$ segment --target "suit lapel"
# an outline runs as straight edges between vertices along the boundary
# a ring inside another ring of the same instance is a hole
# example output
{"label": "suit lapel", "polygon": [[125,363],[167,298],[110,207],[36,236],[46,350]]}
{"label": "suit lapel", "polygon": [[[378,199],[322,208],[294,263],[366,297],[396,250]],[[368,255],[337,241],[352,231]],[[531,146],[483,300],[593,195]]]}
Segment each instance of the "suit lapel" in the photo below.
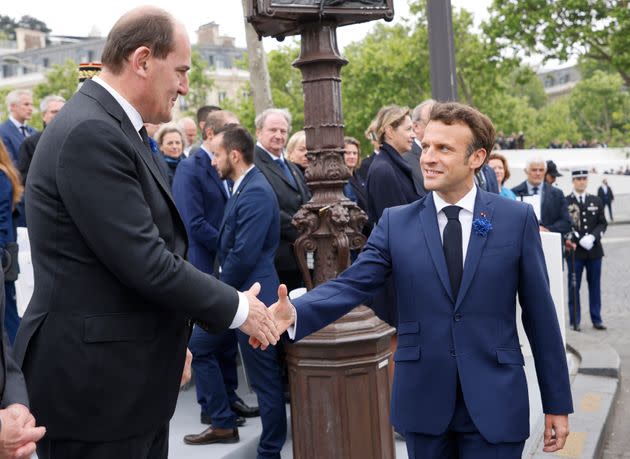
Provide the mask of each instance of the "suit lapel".
{"label": "suit lapel", "polygon": [[236,193],[231,196],[228,201],[225,208],[224,214],[219,232],[218,239],[220,241],[223,231],[225,223],[232,213],[241,194],[245,190],[248,183],[254,175],[258,173],[257,168],[253,167],[255,168],[248,172],[241,183],[236,191]]}
{"label": "suit lapel", "polygon": [[[464,267],[462,278],[455,309],[459,307],[468,290],[476,272],[483,250],[487,240],[488,236],[481,236],[475,233],[472,227]],[[473,221],[483,215],[488,220],[492,222],[492,216],[494,208],[491,205],[488,199],[489,194],[478,188],[473,216]]]}
{"label": "suit lapel", "polygon": [[[294,190],[299,191],[294,184],[290,182],[278,165],[274,160],[272,160],[267,151],[259,147],[259,156],[262,161],[267,165],[269,170],[276,175]],[[296,181],[296,185],[298,182],[295,176],[295,172],[291,166],[286,158],[283,159],[287,162],[287,166]]]}
{"label": "suit lapel", "polygon": [[435,267],[444,288],[451,299],[453,301],[449,276],[447,267],[443,251],[443,247],[439,231],[435,206],[432,192],[426,198],[423,207],[420,212],[420,226],[426,240],[427,245]]}

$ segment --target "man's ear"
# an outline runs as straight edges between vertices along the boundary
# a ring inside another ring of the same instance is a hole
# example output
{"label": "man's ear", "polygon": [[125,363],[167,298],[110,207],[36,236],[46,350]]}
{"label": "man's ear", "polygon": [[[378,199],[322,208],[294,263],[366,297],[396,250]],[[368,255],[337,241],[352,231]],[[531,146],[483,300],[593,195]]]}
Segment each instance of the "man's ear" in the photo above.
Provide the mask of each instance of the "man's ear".
{"label": "man's ear", "polygon": [[487,154],[486,150],[483,148],[481,148],[476,150],[470,155],[469,159],[469,163],[472,169],[476,170],[482,167],[486,158]]}
{"label": "man's ear", "polygon": [[130,56],[129,60],[132,70],[136,73],[146,76],[148,72],[150,64],[150,58],[152,57],[152,53],[150,49],[145,46],[141,46],[136,49]]}

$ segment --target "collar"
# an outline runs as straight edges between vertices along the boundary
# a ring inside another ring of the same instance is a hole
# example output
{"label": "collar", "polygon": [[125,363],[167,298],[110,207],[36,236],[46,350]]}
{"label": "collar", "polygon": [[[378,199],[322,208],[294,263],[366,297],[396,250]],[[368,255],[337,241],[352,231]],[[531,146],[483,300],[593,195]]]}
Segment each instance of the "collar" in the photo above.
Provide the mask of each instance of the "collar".
{"label": "collar", "polygon": [[94,76],[91,80],[102,86],[119,104],[121,106],[133,125],[135,130],[138,131],[143,127],[143,121],[142,117],[139,112],[135,109],[131,103],[130,103],[112,87],[102,79],[98,76]]}
{"label": "collar", "polygon": [[[454,205],[458,206],[474,215],[474,209],[477,192],[477,186],[474,184],[470,191],[455,204]],[[441,212],[443,208],[451,205],[442,199],[436,192],[432,192],[433,196],[433,199],[437,213]]]}
{"label": "collar", "polygon": [[209,157],[212,162],[214,156],[212,152],[206,149],[203,144],[201,146],[200,144],[200,149],[204,151]]}
{"label": "collar", "polygon": [[270,157],[273,161],[279,159],[283,162],[285,162],[284,155],[282,152],[278,157],[269,151],[259,142],[257,142],[256,145],[266,152]]}
{"label": "collar", "polygon": [[418,140],[418,138],[414,138],[414,141],[418,147],[419,146],[422,150],[421,142],[422,141]]}
{"label": "collar", "polygon": [[242,182],[246,176],[255,166],[253,163],[247,170],[245,170],[243,174],[235,181],[233,186],[232,189],[232,195],[234,195]]}
{"label": "collar", "polygon": [[26,124],[25,123],[21,123],[11,116],[9,114],[9,119],[15,126],[18,130],[22,127],[20,126],[26,126]]}
{"label": "collar", "polygon": [[580,197],[584,199],[581,200],[585,201],[586,200],[587,192],[579,193],[574,190],[573,193],[577,200],[578,199],[579,201]]}
{"label": "collar", "polygon": [[534,187],[537,187],[538,189],[538,194],[541,194],[543,190],[544,186],[544,181],[538,185],[534,185],[530,183],[530,182],[526,180],[527,189],[529,194],[532,192]]}

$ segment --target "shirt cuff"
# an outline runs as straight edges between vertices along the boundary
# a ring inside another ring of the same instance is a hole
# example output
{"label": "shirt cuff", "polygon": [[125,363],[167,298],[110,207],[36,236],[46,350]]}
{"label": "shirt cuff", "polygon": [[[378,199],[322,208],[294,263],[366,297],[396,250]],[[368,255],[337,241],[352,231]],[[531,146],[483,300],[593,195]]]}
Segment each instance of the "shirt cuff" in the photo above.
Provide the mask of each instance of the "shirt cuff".
{"label": "shirt cuff", "polygon": [[294,323],[290,326],[288,327],[287,332],[288,335],[291,340],[295,340],[297,325],[298,318],[297,313],[297,311],[294,306],[294,315],[295,313],[294,319]]}
{"label": "shirt cuff", "polygon": [[238,292],[239,301],[237,310],[232,322],[229,328],[232,329],[239,328],[246,320],[248,316],[249,312],[249,303],[247,298],[245,294],[241,292]]}

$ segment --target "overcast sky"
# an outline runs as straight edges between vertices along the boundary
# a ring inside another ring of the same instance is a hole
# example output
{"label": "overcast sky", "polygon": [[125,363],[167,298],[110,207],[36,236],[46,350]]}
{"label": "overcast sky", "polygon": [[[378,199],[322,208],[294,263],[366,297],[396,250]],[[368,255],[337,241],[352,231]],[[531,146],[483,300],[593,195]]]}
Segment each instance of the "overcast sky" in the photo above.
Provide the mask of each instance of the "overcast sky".
{"label": "overcast sky", "polygon": [[[2,0],[2,7],[0,13],[18,19],[24,15],[29,15],[44,21],[55,35],[68,35],[85,36],[96,30],[104,37],[116,20],[126,11],[136,6],[150,4],[161,7],[171,12],[186,25],[192,42],[197,41],[195,32],[200,25],[213,21],[219,24],[221,35],[235,36],[237,46],[245,46],[245,38],[240,0],[181,0],[177,1],[169,0],[138,1],[134,0],[115,0],[88,2],[37,0]],[[341,47],[364,36],[373,24],[367,23],[338,29],[338,39]],[[452,0],[453,7],[464,7],[473,13],[477,22],[484,18],[491,0]],[[409,15],[408,0],[394,0],[395,14],[395,22]],[[278,45],[275,40],[267,38],[263,44],[268,51]]]}

